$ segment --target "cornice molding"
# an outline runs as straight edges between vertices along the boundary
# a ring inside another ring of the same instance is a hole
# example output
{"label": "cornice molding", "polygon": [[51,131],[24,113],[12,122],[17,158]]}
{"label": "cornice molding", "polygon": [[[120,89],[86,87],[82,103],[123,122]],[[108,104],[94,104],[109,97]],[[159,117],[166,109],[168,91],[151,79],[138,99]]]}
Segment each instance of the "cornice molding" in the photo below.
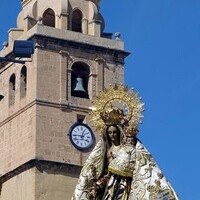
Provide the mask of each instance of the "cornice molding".
{"label": "cornice molding", "polygon": [[[70,49],[78,49],[84,52],[86,52],[94,55],[95,54],[99,55],[103,53],[104,54],[114,56],[114,60],[119,63],[124,64],[124,59],[131,53],[121,50],[117,49],[113,49],[95,45],[89,44],[82,42],[73,41],[69,40],[66,40],[58,38],[54,38],[38,34],[39,33],[35,33],[32,37],[36,42],[36,43],[40,49],[45,50],[49,50],[55,52],[61,53],[62,52],[67,52],[69,57],[70,53]],[[55,45],[57,45],[56,49],[55,46]]]}
{"label": "cornice molding", "polygon": [[39,99],[35,99],[24,107],[14,113],[5,119],[1,122],[0,123],[0,127],[1,127],[5,124],[10,121],[14,118],[16,117],[31,107],[35,105],[39,105],[44,106],[53,107],[61,109],[63,111],[80,111],[87,112],[87,113],[91,111],[89,108],[80,106],[78,105],[71,105],[71,103],[67,101],[63,102],[56,102],[50,101]]}
{"label": "cornice molding", "polygon": [[80,166],[64,163],[57,162],[44,160],[34,159],[32,159],[27,162],[23,164],[11,171],[3,175],[0,175],[0,185],[1,185],[5,182],[14,177],[32,168],[36,167],[41,173],[46,172],[50,173],[51,168],[52,170],[52,174],[62,174],[64,173],[68,175],[69,176],[77,176],[77,179],[79,175],[82,167]]}

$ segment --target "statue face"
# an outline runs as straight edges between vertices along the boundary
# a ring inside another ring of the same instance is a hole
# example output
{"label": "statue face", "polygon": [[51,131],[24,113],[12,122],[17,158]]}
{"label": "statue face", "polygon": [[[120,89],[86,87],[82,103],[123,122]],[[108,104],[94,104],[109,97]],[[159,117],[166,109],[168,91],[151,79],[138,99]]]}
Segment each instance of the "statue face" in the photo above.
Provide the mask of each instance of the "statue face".
{"label": "statue face", "polygon": [[118,129],[114,126],[110,126],[108,129],[108,136],[112,142],[120,141],[119,140],[119,133]]}
{"label": "statue face", "polygon": [[130,136],[126,138],[126,144],[136,145],[136,138],[132,137],[134,136]]}

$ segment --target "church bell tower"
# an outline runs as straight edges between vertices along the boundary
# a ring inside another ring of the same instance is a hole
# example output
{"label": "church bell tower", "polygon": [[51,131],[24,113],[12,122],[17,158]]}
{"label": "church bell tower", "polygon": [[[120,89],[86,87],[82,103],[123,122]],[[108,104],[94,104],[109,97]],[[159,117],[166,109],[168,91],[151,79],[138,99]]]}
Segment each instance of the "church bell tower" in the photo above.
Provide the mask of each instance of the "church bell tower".
{"label": "church bell tower", "polygon": [[35,51],[31,58],[16,58],[25,61],[25,64],[6,62],[0,63],[0,94],[4,98],[0,98],[0,200],[70,200],[83,163],[99,138],[91,123],[89,114],[91,103],[101,90],[113,83],[119,84],[123,83],[124,73],[124,59],[129,55],[124,50],[124,44],[118,36],[113,37],[111,33],[104,33],[104,20],[100,12],[99,0],[21,0],[22,9],[17,18],[17,28],[13,28],[8,31],[9,37],[8,46],[1,49],[0,56],[12,56],[13,40],[33,40],[35,45]]}

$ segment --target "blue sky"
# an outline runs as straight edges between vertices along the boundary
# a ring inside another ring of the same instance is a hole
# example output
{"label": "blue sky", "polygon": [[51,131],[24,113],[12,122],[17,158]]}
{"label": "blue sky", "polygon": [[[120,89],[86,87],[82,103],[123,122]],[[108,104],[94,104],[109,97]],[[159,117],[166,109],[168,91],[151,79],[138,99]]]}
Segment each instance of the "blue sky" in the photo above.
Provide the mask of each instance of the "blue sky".
{"label": "blue sky", "polygon": [[[102,0],[101,5],[101,13],[103,14],[106,24],[105,32],[121,32],[121,37],[125,43],[125,49],[132,54],[126,59],[125,68],[125,83],[130,87],[134,87],[139,93],[145,103],[145,109],[143,123],[140,127],[139,137],[152,154],[160,167],[182,200],[198,200],[200,195],[199,185],[200,173],[199,167],[200,137],[200,55],[200,0],[106,0]],[[17,14],[20,9],[20,0],[1,0],[0,7],[0,44],[7,40],[7,30],[11,27],[16,27],[16,18]]]}

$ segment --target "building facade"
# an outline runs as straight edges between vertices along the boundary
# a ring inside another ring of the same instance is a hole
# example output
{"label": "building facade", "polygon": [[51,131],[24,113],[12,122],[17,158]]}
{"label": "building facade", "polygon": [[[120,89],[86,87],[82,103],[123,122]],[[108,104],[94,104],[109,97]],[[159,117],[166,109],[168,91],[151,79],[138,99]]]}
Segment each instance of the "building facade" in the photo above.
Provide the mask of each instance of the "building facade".
{"label": "building facade", "polygon": [[[104,20],[99,11],[99,0],[22,0],[22,9],[17,18],[17,28],[10,29],[8,46],[1,49],[0,56],[12,56],[13,40],[33,40],[35,44],[35,51],[31,58],[26,59],[22,58],[17,59],[26,61],[24,65],[18,63],[4,62],[0,63],[0,93],[3,97],[0,101],[0,200],[69,200],[77,182],[81,167],[95,143],[100,138],[90,122],[89,113],[92,101],[102,89],[113,83],[122,84],[124,77],[124,60],[128,54],[124,49],[124,43],[117,36],[113,39],[112,34],[104,33]],[[70,130],[76,124],[86,124],[93,132],[95,137],[92,146],[83,151],[74,147],[70,137]]]}

